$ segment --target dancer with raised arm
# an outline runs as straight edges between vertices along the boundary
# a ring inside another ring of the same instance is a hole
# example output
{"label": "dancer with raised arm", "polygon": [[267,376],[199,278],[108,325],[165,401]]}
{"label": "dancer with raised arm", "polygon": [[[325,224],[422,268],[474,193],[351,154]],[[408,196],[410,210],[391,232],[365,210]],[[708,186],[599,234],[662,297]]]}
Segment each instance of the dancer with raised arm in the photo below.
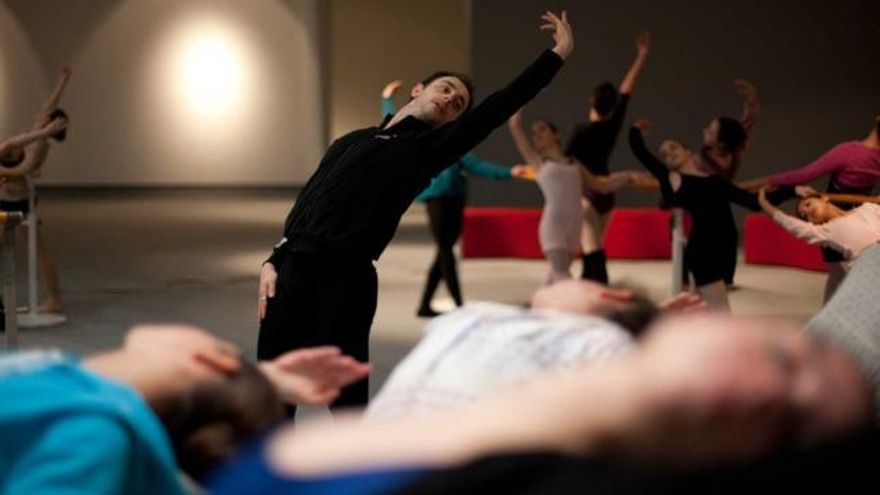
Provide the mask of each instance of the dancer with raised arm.
{"label": "dancer with raised arm", "polygon": [[767,188],[762,188],[759,194],[759,201],[765,213],[794,236],[811,244],[816,244],[835,251],[845,260],[844,267],[848,266],[865,249],[880,241],[880,205],[873,203],[865,203],[854,209],[846,211],[832,204],[828,197],[819,195],[801,199],[797,206],[798,218],[787,214],[770,203],[766,198]]}
{"label": "dancer with raised arm", "polygon": [[560,280],[571,278],[570,266],[580,252],[583,217],[582,196],[592,194],[609,194],[632,181],[633,177],[630,173],[620,172],[605,176],[606,180],[600,180],[575,160],[565,155],[561,148],[558,128],[550,121],[539,119],[531,124],[531,140],[522,128],[522,109],[509,119],[508,124],[515,144],[523,159],[536,178],[544,199],[544,203],[539,228],[539,239],[542,250],[551,267],[544,283],[550,285]]}
{"label": "dancer with raised arm", "polygon": [[[798,169],[785,172],[763,179],[749,182],[749,186],[760,187],[764,185],[777,186],[791,186],[802,185],[827,175],[831,176],[826,191],[830,193],[872,194],[880,180],[880,115],[877,115],[872,128],[864,139],[848,141],[835,146],[813,162]],[[828,267],[828,277],[825,288],[824,301],[829,300],[844,277],[846,272],[842,263],[843,259],[839,251],[823,246],[823,259]],[[797,187],[798,193],[801,197],[808,197],[817,194],[811,187]],[[845,210],[852,208],[857,205],[850,203],[836,203],[836,207]]]}
{"label": "dancer with raised arm", "polygon": [[[591,96],[587,123],[576,126],[566,149],[566,155],[573,157],[579,162],[594,176],[604,176],[609,174],[609,159],[623,124],[630,97],[647,58],[650,47],[650,35],[646,31],[636,39],[637,55],[617,90],[610,81],[595,87]],[[582,232],[582,271],[581,278],[607,284],[608,280],[606,255],[603,248],[605,231],[610,212],[614,205],[615,195],[593,190],[587,194],[584,206],[584,226]]]}
{"label": "dancer with raised arm", "polygon": [[[285,223],[284,236],[262,268],[259,289],[258,311],[261,318],[257,355],[266,360],[291,349],[331,343],[361,361],[368,361],[368,340],[377,301],[377,278],[373,261],[378,259],[392,238],[403,213],[431,179],[479,143],[551,81],[573,49],[573,35],[564,11],[561,16],[548,12],[542,16],[542,29],[552,32],[556,46],[542,54],[513,81],[470,110],[474,95],[466,76],[438,73],[412,88],[410,101],[393,116],[388,116],[380,126],[356,130],[336,140],[327,151],[314,174],[305,185]],[[367,403],[368,385],[365,379],[344,391],[334,406],[358,406]]]}
{"label": "dancer with raised arm", "polygon": [[[634,154],[650,173],[659,181],[661,194],[671,205],[683,208],[691,215],[693,221],[690,235],[684,252],[685,262],[694,279],[697,290],[710,307],[729,310],[726,286],[724,282],[725,267],[724,262],[736,248],[735,239],[731,239],[730,233],[735,232],[734,221],[730,206],[731,202],[755,211],[761,210],[756,196],[715,175],[708,174],[700,168],[693,153],[676,140],[664,140],[660,150],[663,161],[654,156],[646,147],[642,133],[651,128],[650,122],[644,119],[636,122],[629,132],[630,145]],[[777,195],[783,197],[793,194],[790,190],[780,190]]]}
{"label": "dancer with raised arm", "polygon": [[[69,121],[67,114],[58,107],[62,94],[71,76],[71,70],[65,67],[60,73],[56,87],[35,117],[31,131],[15,136],[0,143],[0,199],[0,210],[10,212],[16,211],[26,214],[30,213],[27,175],[39,170],[46,161],[50,148],[49,137],[61,143],[66,139],[66,132]],[[37,224],[37,255],[47,294],[47,300],[37,308],[42,312],[59,312],[62,308],[60,285],[58,270],[50,254]]]}
{"label": "dancer with raised arm", "polygon": [[[416,200],[426,205],[431,233],[437,248],[435,258],[429,270],[417,313],[421,317],[433,317],[439,315],[430,305],[441,279],[445,281],[448,291],[456,306],[463,306],[463,300],[459,282],[455,256],[453,249],[462,232],[467,194],[466,176],[474,176],[494,180],[502,180],[523,176],[525,171],[521,166],[507,167],[487,161],[472,153],[467,153],[452,165],[433,178],[429,186],[417,196]],[[401,81],[397,80],[387,84],[382,92],[382,116],[398,113],[393,101],[394,95],[401,85]]]}

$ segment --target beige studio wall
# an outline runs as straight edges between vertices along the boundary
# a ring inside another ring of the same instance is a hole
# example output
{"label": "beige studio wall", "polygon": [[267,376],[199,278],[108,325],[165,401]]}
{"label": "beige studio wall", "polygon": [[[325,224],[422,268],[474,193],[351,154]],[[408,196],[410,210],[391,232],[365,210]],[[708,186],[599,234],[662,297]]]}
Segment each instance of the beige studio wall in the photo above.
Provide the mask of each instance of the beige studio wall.
{"label": "beige studio wall", "polygon": [[[392,79],[403,79],[405,86],[401,93],[438,68],[467,72],[470,68],[470,0],[411,1],[401,0],[330,0],[326,4],[329,10],[327,23],[330,49],[328,65],[329,93],[329,133],[331,137],[337,137],[352,129],[376,124],[379,118],[380,92],[385,83]],[[402,95],[397,100],[398,104],[406,99]]]}
{"label": "beige studio wall", "polygon": [[5,135],[29,127],[31,116],[54,84],[58,68],[70,63],[75,73],[62,102],[73,120],[67,142],[55,149],[41,182],[59,185],[182,185],[217,186],[301,184],[307,178],[324,148],[326,128],[321,87],[320,1],[314,0],[94,0],[89,2],[52,0],[7,0],[0,5],[0,132]]}
{"label": "beige studio wall", "polygon": [[328,141],[352,129],[377,123],[379,108],[378,92],[389,78],[402,78],[408,87],[435,69],[470,70],[470,1],[419,2],[392,0],[8,0],[0,3],[0,133],[8,135],[28,127],[33,114],[53,86],[59,67],[70,63],[75,73],[62,104],[74,120],[66,143],[55,149],[41,179],[42,184],[72,186],[283,186],[304,184],[316,165]]}

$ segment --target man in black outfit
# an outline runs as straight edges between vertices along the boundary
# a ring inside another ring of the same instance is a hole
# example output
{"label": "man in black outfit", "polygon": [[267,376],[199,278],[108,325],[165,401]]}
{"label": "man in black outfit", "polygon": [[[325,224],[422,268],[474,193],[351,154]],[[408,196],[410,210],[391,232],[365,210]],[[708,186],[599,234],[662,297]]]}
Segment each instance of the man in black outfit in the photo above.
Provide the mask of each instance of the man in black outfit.
{"label": "man in black outfit", "polygon": [[[285,223],[284,236],[262,268],[258,304],[261,321],[257,352],[261,359],[271,358],[291,349],[332,343],[360,361],[368,361],[368,336],[376,307],[377,281],[373,260],[377,260],[392,238],[403,213],[415,197],[428,185],[430,179],[479,143],[551,81],[573,48],[572,34],[565,12],[559,17],[549,11],[542,16],[542,29],[553,32],[555,44],[506,87],[492,94],[472,110],[472,92],[466,77],[447,73],[436,74],[412,89],[410,102],[379,126],[356,130],[334,141],[300,194]],[[337,407],[366,405],[369,387],[366,379],[345,389],[333,405]]]}

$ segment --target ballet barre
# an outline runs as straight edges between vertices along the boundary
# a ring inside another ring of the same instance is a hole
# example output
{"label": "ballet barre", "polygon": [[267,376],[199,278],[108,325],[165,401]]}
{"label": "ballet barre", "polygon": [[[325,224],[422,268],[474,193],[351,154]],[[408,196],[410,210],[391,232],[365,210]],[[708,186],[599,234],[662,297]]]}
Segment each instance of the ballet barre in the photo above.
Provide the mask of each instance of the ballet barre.
{"label": "ballet barre", "polygon": [[38,309],[38,272],[37,231],[39,224],[36,206],[36,188],[33,173],[26,175],[28,192],[29,213],[22,224],[28,226],[27,235],[27,246],[28,298],[27,311],[18,316],[18,325],[23,328],[34,328],[52,326],[64,323],[67,319],[65,315],[54,313],[40,313]]}
{"label": "ballet barre", "polygon": [[[27,186],[29,214],[16,224],[27,226],[27,305],[23,313],[17,316],[18,326],[24,328],[34,328],[58,325],[66,321],[66,316],[55,313],[40,313],[38,309],[38,274],[37,229],[39,225],[38,215],[36,209],[36,188],[34,174],[38,170],[22,170],[11,169],[0,172],[0,178],[18,178],[25,177]],[[7,317],[18,314],[18,308],[5,303]]]}
{"label": "ballet barre", "polygon": [[[865,203],[875,203],[880,204],[880,196],[839,193],[824,193],[820,192],[819,195],[823,197],[827,197],[830,201],[840,203],[858,204]],[[659,183],[656,179],[649,177],[640,177],[625,187],[640,189],[659,189]],[[747,182],[738,184],[739,187],[750,190],[752,192],[757,192],[752,185],[754,181]],[[607,181],[608,179],[604,177],[595,177],[600,181]]]}

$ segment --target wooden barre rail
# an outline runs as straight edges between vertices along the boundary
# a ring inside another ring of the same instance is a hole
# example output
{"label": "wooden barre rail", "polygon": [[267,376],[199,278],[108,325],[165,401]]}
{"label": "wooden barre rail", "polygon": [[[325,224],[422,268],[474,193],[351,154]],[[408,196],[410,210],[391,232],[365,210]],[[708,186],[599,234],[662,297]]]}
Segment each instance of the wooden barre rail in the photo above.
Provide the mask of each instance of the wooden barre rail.
{"label": "wooden barre rail", "polygon": [[[880,196],[861,195],[855,194],[831,193],[820,193],[822,196],[827,197],[833,202],[858,204],[865,203],[875,203],[880,204]],[[640,177],[633,183],[627,186],[628,187],[639,189],[659,189],[659,183],[656,179],[649,177]],[[607,179],[603,177],[596,177],[601,181],[606,181]],[[740,184],[741,187],[750,184]]]}

